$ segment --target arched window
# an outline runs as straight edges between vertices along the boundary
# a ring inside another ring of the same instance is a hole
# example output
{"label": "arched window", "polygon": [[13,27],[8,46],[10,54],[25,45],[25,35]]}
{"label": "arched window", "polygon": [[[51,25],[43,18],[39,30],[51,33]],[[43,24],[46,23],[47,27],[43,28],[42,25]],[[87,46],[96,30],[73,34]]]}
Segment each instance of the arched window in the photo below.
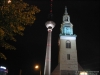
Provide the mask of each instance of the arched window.
{"label": "arched window", "polygon": [[71,48],[71,43],[68,39],[66,42],[66,48]]}
{"label": "arched window", "polygon": [[68,17],[65,17],[65,21],[68,21]]}

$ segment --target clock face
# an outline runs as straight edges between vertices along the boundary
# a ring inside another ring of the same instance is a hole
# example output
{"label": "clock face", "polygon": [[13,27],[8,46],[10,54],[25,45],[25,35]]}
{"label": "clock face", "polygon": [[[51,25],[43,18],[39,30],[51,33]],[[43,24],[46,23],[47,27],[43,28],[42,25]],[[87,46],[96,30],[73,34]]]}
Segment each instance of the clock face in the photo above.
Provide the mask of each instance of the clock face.
{"label": "clock face", "polygon": [[70,34],[70,27],[66,27],[66,25],[63,29],[63,31],[65,35]]}
{"label": "clock face", "polygon": [[68,27],[66,28],[67,34],[70,34],[70,28]]}

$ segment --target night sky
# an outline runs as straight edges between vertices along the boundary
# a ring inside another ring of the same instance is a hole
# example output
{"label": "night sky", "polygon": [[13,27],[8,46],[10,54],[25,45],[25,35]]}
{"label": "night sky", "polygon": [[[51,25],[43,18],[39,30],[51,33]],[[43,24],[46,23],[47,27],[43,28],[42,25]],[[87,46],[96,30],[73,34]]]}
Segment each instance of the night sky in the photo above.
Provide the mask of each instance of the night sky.
{"label": "night sky", "polygon": [[[53,9],[52,7],[53,13],[53,20],[56,24],[55,28],[53,29],[52,36],[52,57],[51,62],[52,72],[58,64],[58,42],[60,31],[60,27],[62,22],[62,18],[65,10],[65,6],[67,6],[67,10],[69,15],[70,15],[70,20],[73,25],[74,34],[78,35],[77,36],[76,42],[78,55],[78,61],[80,65],[85,69],[83,70],[92,70],[96,71],[100,69],[99,64],[100,64],[99,59],[99,16],[100,18],[99,11],[99,7],[100,9],[99,3],[100,5],[99,1],[64,1],[62,0],[58,1],[54,0],[53,3]],[[50,0],[44,1],[34,0],[22,0],[29,4],[36,5],[41,11],[40,13],[36,14],[36,18],[37,18],[35,22],[32,26],[27,26],[24,32],[24,36],[20,36],[18,35],[16,36],[17,42],[13,42],[11,41],[9,42],[17,48],[16,50],[5,50],[5,49],[0,47],[0,50],[6,55],[7,59],[7,60],[0,59],[0,64],[6,66],[8,69],[8,75],[19,75],[20,68],[22,71],[22,75],[39,75],[39,70],[35,71],[34,66],[35,64],[39,64],[41,67],[42,73],[43,75],[44,67],[45,57],[46,51],[47,33],[47,28],[45,27],[45,23],[47,20],[50,9]]]}

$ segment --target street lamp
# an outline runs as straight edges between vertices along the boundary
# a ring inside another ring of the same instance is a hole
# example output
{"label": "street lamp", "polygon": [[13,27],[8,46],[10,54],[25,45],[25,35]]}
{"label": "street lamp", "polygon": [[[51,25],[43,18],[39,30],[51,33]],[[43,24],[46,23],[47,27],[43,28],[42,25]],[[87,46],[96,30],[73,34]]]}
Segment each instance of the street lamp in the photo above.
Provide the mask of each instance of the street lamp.
{"label": "street lamp", "polygon": [[41,75],[41,70],[39,65],[35,65],[35,69],[40,69],[40,75]]}

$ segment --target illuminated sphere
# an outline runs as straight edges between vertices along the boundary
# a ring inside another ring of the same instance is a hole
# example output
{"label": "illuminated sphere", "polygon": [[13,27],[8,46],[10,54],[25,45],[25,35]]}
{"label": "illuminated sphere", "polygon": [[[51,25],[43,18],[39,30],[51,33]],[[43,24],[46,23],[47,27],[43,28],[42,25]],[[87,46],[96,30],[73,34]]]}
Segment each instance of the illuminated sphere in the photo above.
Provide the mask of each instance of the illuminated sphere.
{"label": "illuminated sphere", "polygon": [[55,27],[55,23],[52,21],[47,21],[45,24],[48,29],[53,29]]}

